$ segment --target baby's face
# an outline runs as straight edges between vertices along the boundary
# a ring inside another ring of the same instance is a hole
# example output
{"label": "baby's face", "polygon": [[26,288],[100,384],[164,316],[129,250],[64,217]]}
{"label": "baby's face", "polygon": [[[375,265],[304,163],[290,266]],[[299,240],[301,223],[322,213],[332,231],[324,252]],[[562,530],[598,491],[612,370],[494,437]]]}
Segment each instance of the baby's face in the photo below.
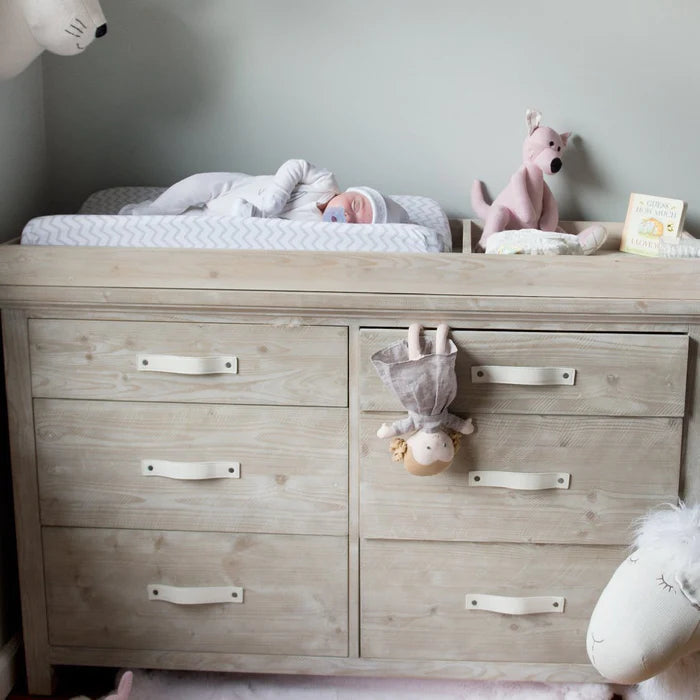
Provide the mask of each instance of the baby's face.
{"label": "baby's face", "polygon": [[346,192],[335,196],[326,204],[327,208],[340,207],[344,210],[347,223],[372,223],[372,209],[369,201],[365,196],[355,192]]}

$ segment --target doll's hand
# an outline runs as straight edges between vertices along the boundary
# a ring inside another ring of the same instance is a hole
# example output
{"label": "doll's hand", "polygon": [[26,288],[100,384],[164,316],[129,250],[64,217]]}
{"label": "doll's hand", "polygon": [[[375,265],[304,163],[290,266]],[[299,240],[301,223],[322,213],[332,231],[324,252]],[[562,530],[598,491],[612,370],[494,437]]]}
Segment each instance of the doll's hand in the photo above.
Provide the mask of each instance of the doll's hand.
{"label": "doll's hand", "polygon": [[377,437],[382,438],[386,438],[395,436],[396,434],[392,426],[384,422],[377,432]]}
{"label": "doll's hand", "polygon": [[459,430],[460,433],[465,435],[472,434],[475,429],[471,418],[470,418],[463,421],[463,425]]}

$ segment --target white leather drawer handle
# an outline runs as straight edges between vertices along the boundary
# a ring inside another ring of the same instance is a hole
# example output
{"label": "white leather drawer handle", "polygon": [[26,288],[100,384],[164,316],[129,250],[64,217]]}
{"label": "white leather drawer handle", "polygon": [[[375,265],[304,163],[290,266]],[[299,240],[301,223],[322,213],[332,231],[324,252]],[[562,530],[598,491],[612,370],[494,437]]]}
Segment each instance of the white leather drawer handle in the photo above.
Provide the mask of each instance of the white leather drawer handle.
{"label": "white leather drawer handle", "polygon": [[146,476],[155,476],[181,480],[199,480],[233,478],[240,478],[240,462],[211,461],[195,462],[178,462],[163,460],[141,460],[142,474]]}
{"label": "white leather drawer handle", "polygon": [[468,593],[466,597],[466,609],[493,612],[511,615],[525,615],[547,613],[564,613],[565,598],[557,596],[513,597],[473,593]]}
{"label": "white leather drawer handle", "polygon": [[572,368],[550,367],[528,367],[492,365],[490,366],[471,366],[471,377],[472,383],[506,384],[523,385],[574,385],[576,370]]}
{"label": "white leather drawer handle", "polygon": [[237,374],[238,370],[237,356],[192,357],[172,355],[142,354],[137,357],[137,367],[139,371],[150,372],[159,372],[190,375],[226,374]]}
{"label": "white leather drawer handle", "polygon": [[477,470],[468,472],[468,480],[469,486],[482,487],[494,487],[518,490],[529,490],[568,489],[570,485],[570,473],[536,472],[527,473],[492,470]]}
{"label": "white leather drawer handle", "polygon": [[147,585],[148,599],[168,602],[179,605],[197,605],[219,603],[243,603],[243,588],[230,586],[220,587],[177,587],[155,583]]}

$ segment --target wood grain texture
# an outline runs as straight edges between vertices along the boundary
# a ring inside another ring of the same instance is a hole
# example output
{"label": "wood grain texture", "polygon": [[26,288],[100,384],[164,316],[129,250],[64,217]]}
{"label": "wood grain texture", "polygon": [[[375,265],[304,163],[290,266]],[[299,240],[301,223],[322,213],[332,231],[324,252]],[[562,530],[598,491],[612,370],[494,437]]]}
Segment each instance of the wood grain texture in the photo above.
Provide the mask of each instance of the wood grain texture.
{"label": "wood grain texture", "polygon": [[[0,245],[0,305],[8,316],[10,406],[25,615],[32,688],[49,692],[51,663],[289,673],[328,673],[583,682],[602,680],[587,661],[582,641],[590,609],[629,539],[629,523],[649,506],[677,496],[679,472],[686,497],[700,493],[697,405],[697,357],[700,287],[696,261],[648,259],[610,251],[591,257],[378,254],[61,248]],[[440,321],[474,336],[460,346],[460,372],[470,364],[548,364],[580,367],[583,384],[554,388],[473,387],[461,378],[456,412],[475,413],[477,434],[467,437],[452,469],[437,477],[418,479],[390,460],[385,441],[374,438],[377,425],[400,409],[373,373],[361,328],[391,330],[379,338],[402,337],[413,320],[435,327]],[[131,608],[140,570],[167,575],[171,584],[199,583],[212,574],[233,585],[241,567],[262,581],[257,608],[233,629],[230,618],[202,610],[159,613]],[[203,483],[195,499],[180,482],[145,492],[132,488],[123,464],[145,446],[166,450],[171,459],[219,456],[219,450],[242,450],[243,480],[225,482],[235,495],[221,499]],[[484,582],[502,587],[495,594],[551,594],[549,583],[568,588],[569,613],[552,620],[489,620],[486,627],[452,608],[459,586]],[[229,352],[233,340],[245,344],[237,386],[224,386],[221,378],[145,378],[123,359],[139,350],[141,335],[148,338],[148,352]],[[465,488],[468,470],[473,466],[525,471],[550,465],[572,473],[571,490],[541,494]],[[35,354],[33,403],[26,318],[44,346]],[[37,459],[45,523],[74,526],[40,529]],[[51,639],[48,643],[44,563],[48,571]]]}
{"label": "wood grain texture", "polygon": [[[477,414],[474,418],[476,432],[463,438],[451,468],[436,476],[422,479],[407,472],[400,463],[392,462],[387,440],[376,438],[376,431],[382,422],[391,422],[401,414],[364,414],[361,426],[361,520],[363,537],[405,539],[604,544],[625,544],[631,540],[631,523],[653,506],[678,498],[683,419]],[[524,491],[468,486],[469,470],[491,470],[525,472],[566,472],[572,474],[569,490]]]}
{"label": "wood grain texture", "polygon": [[457,292],[465,295],[492,296],[526,295],[543,297],[657,299],[700,299],[696,260],[648,258],[620,253],[585,256],[525,256],[395,253],[391,254],[253,250],[208,250],[5,245],[0,250],[0,277],[5,285],[22,285],[30,278],[42,286],[127,287],[197,289],[277,290],[292,292],[313,291],[377,293],[448,294]]}
{"label": "wood grain texture", "polygon": [[[349,395],[348,423],[349,433],[348,454],[348,518],[349,540],[348,579],[349,614],[349,656],[356,659],[359,655],[359,599],[360,593],[359,576],[360,558],[361,554],[359,537],[360,527],[360,418],[358,385],[356,381],[350,381],[348,387]],[[360,331],[356,324],[349,328],[348,356],[350,376],[357,377],[359,370],[360,353],[359,342]]]}
{"label": "wood grain texture", "polygon": [[[52,645],[134,649],[343,656],[347,654],[347,539],[338,537],[311,537],[291,535],[248,535],[100,529],[44,528],[49,634]],[[243,604],[176,605],[147,599],[147,585],[157,583],[176,586],[241,586],[244,590]]]}
{"label": "wood grain texture", "polygon": [[44,570],[41,556],[42,540],[38,508],[38,490],[31,396],[31,384],[27,327],[27,319],[24,313],[12,310],[2,310],[2,321],[11,464],[12,468],[17,552],[24,639],[24,650],[29,692],[49,695],[53,687],[52,671],[48,661],[47,617],[43,602],[45,598]]}
{"label": "wood grain texture", "polygon": [[[343,327],[286,326],[282,327],[248,324],[145,323],[55,320],[32,320],[29,324],[33,391],[35,396],[54,398],[74,398],[257,404],[336,406],[347,406],[347,330]],[[138,372],[137,359],[140,353],[195,356],[237,355],[239,368],[238,374],[196,376],[157,372]]]}
{"label": "wood grain texture", "polygon": [[[458,348],[456,368],[459,392],[450,409],[458,412],[483,413],[591,414],[617,416],[684,416],[688,349],[688,335],[480,331],[452,330],[451,336]],[[407,337],[406,330],[365,329],[362,333],[362,357],[360,383],[362,409],[366,411],[401,410],[402,406],[390,390],[382,384],[371,362],[371,354]],[[530,386],[472,383],[470,367],[480,365],[492,365],[550,367],[568,367],[577,370],[574,386]]]}
{"label": "wood grain texture", "polygon": [[689,332],[690,344],[688,371],[687,408],[687,417],[684,435],[683,466],[681,476],[681,484],[680,495],[687,504],[700,504],[700,374],[700,325],[690,326]]}
{"label": "wood grain texture", "polygon": [[177,651],[60,647],[50,649],[50,660],[53,664],[167,669],[178,670],[207,670],[227,672],[271,673],[315,675],[372,676],[377,677],[442,678],[486,680],[513,680],[569,683],[606,682],[589,663],[575,664],[459,661],[443,660],[404,660],[390,659],[248,654]]}
{"label": "wood grain texture", "polygon": [[[346,319],[363,319],[362,325],[376,325],[380,317],[382,325],[406,324],[419,315],[422,321],[435,325],[440,321],[447,321],[454,327],[469,321],[501,328],[526,320],[530,328],[572,328],[580,331],[587,324],[610,326],[613,330],[626,323],[638,331],[653,323],[663,323],[667,332],[673,332],[673,325],[697,322],[700,318],[700,305],[692,298],[657,299],[646,296],[630,298],[601,298],[529,295],[529,290],[523,289],[521,294],[483,296],[463,291],[462,280],[457,279],[449,292],[417,294],[410,287],[387,294],[337,291],[304,291],[291,294],[282,290],[193,289],[172,288],[52,286],[4,285],[0,282],[0,305],[6,308],[27,309],[33,316],[74,317],[92,314],[94,318],[108,319],[126,315],[132,319],[146,312],[148,321],[171,320],[176,313],[180,320],[200,320],[204,313],[209,319],[230,322],[232,313],[265,314],[265,322],[275,322],[277,316],[292,314],[297,318],[303,313],[308,324],[325,323]],[[78,313],[75,305],[83,307]]]}
{"label": "wood grain texture", "polygon": [[[589,617],[601,591],[625,555],[624,548],[572,546],[371,541],[363,543],[362,580],[361,655],[380,658],[536,662],[587,663],[585,636]],[[564,613],[514,616],[466,609],[467,593],[485,593],[504,596],[564,596],[566,600]]]}
{"label": "wood grain texture", "polygon": [[[275,407],[116,402],[36,399],[34,403],[42,522],[47,525],[343,535],[347,534],[347,455],[348,447],[347,410],[341,408]],[[161,459],[177,461],[238,461],[242,478],[195,481],[142,476],[141,459]]]}

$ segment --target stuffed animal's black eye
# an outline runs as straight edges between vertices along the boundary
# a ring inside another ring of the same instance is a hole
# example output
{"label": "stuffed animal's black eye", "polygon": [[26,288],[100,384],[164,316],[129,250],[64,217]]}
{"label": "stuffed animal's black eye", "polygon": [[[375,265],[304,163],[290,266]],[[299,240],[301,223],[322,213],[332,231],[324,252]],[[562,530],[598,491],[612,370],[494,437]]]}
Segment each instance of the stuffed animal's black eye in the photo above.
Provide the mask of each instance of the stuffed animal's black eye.
{"label": "stuffed animal's black eye", "polygon": [[430,450],[431,448],[430,444],[429,446],[428,444],[426,447],[427,450]]}
{"label": "stuffed animal's black eye", "polygon": [[549,144],[550,147],[554,146],[554,142],[552,141],[550,141]]}

